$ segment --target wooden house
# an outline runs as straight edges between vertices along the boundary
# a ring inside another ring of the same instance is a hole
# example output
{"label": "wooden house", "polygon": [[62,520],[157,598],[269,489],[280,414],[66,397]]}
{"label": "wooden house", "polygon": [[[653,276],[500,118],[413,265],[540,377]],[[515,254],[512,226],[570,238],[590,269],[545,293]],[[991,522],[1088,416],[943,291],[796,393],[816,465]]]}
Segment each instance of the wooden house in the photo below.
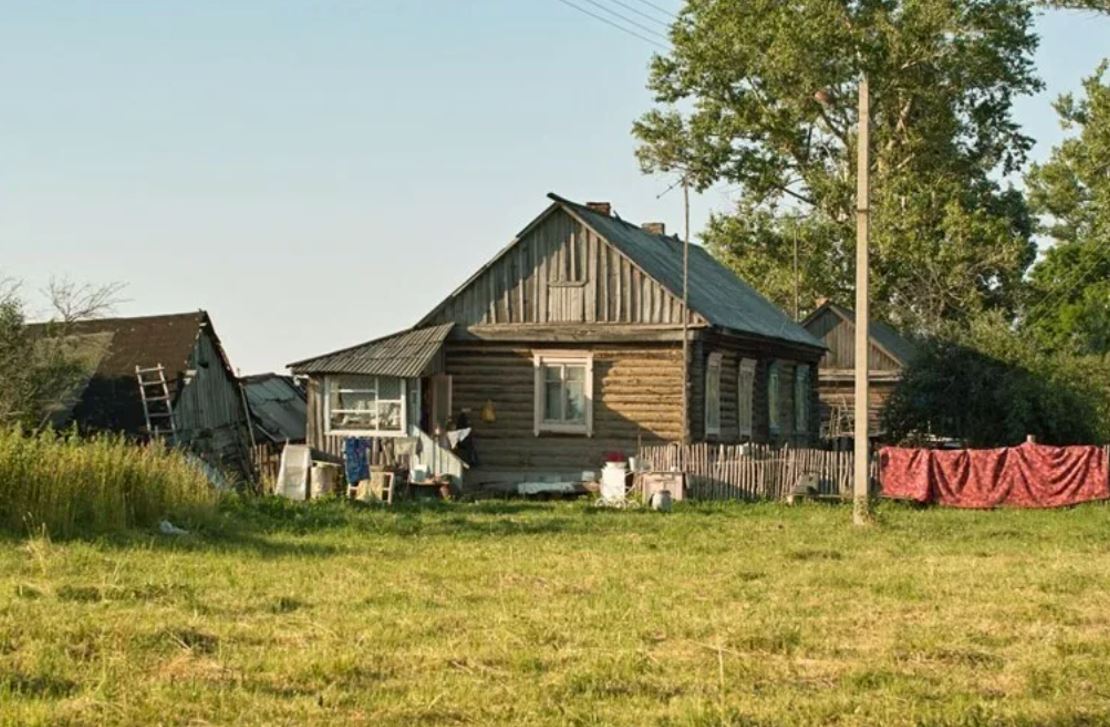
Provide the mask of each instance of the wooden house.
{"label": "wooden house", "polygon": [[[833,440],[852,437],[854,424],[855,326],[855,311],[825,300],[801,323],[812,335],[823,342],[827,350],[821,360],[819,372],[819,387],[822,438]],[[871,320],[869,324],[870,349],[869,354],[869,431],[876,437],[882,438],[881,413],[887,400],[900,380],[903,368],[912,360],[915,352],[914,345],[889,325],[881,321]]]}
{"label": "wooden house", "polygon": [[[245,474],[250,471],[250,428],[241,387],[206,311],[190,313],[81,321],[66,325],[66,334],[81,342],[88,375],[53,418],[55,426],[76,425],[81,433],[115,432],[140,440],[149,436],[136,369],[163,366],[176,432],[176,444],[223,468]],[[51,328],[43,324],[37,328],[45,333]]]}
{"label": "wooden house", "polygon": [[[803,443],[816,437],[816,365],[824,351],[821,342],[695,244],[689,247],[688,366],[683,366],[683,243],[656,223],[640,226],[621,220],[602,202],[583,205],[549,194],[551,202],[514,239],[409,330],[292,364],[293,372],[308,376],[308,444],[336,454],[347,436],[391,437],[463,427],[472,428],[473,464],[465,475],[469,485],[539,478],[575,481],[598,469],[607,453],[634,454],[638,445],[683,441]],[[690,393],[684,407],[684,380]]]}

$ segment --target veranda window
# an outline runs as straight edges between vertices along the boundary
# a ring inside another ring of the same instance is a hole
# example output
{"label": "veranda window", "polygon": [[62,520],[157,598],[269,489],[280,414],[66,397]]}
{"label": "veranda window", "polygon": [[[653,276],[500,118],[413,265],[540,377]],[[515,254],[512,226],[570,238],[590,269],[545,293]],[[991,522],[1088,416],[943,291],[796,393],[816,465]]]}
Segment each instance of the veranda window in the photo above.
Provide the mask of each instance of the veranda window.
{"label": "veranda window", "polygon": [[592,355],[577,353],[538,353],[534,355],[535,377],[535,412],[534,433],[549,432],[592,434]]}
{"label": "veranda window", "polygon": [[405,431],[405,382],[402,378],[381,376],[338,375],[325,378],[327,411],[326,416],[329,434],[351,434],[373,436],[402,436]]}

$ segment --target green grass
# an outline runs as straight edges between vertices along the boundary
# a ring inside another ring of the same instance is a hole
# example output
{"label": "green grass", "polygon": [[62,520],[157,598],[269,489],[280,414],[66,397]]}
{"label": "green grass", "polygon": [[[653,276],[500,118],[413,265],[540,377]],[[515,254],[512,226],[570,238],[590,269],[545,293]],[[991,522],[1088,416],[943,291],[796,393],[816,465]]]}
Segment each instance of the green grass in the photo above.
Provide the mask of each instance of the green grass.
{"label": "green grass", "polygon": [[110,532],[155,523],[168,516],[184,522],[207,516],[215,507],[215,498],[208,481],[177,452],[160,447],[137,447],[116,436],[86,439],[46,432],[36,436],[25,436],[15,428],[0,429],[0,530],[23,533],[44,531],[56,536]]}
{"label": "green grass", "polygon": [[854,531],[847,507],[747,505],[681,507],[671,514],[595,510],[582,503],[496,502],[358,509],[336,501],[300,506],[273,500],[232,501],[204,532],[176,539],[139,531],[92,541],[0,540],[0,721],[16,724],[578,724],[585,725],[850,724],[1100,724],[1110,716],[1110,509],[1102,504],[1049,512],[920,510],[884,505],[876,527]]}

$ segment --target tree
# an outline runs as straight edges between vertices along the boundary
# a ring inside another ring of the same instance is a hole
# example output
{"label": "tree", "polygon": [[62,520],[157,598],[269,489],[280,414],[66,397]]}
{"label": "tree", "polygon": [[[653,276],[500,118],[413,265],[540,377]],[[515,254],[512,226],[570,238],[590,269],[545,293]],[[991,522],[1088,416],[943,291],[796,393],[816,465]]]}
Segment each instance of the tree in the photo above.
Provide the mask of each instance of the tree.
{"label": "tree", "polygon": [[872,89],[874,222],[871,278],[877,313],[915,328],[934,329],[942,320],[968,317],[980,310],[1015,307],[1024,272],[1033,261],[1032,224],[1020,193],[999,186],[994,177],[1019,169],[1031,144],[1010,116],[1013,97],[1040,89],[1031,64],[1035,45],[1030,4],[1021,0],[818,1],[808,2],[690,0],[671,29],[673,52],[654,58],[649,86],[659,106],[634,123],[640,162],[646,173],[683,168],[698,189],[721,181],[737,186],[736,212],[712,217],[704,238],[713,251],[782,305],[792,298],[793,241],[798,235],[804,299],[846,297],[853,288],[855,98],[860,72],[867,72]]}
{"label": "tree", "polygon": [[923,343],[918,354],[905,370],[883,413],[884,426],[897,442],[925,433],[962,440],[971,446],[1011,446],[1019,443],[1032,433],[1042,444],[1087,444],[1107,441],[1110,431],[1110,362],[1062,353],[1045,353],[1034,341],[1015,332],[1010,322],[997,312],[983,315],[966,325],[944,324],[942,334]]}
{"label": "tree", "polygon": [[1054,148],[1047,163],[1033,166],[1026,178],[1031,207],[1042,217],[1039,229],[1053,244],[1031,271],[1029,297],[1023,325],[1050,349],[1076,353],[1107,355],[1110,351],[1110,72],[1110,63],[1104,61],[1092,76],[1084,80],[1082,100],[1066,94],[1054,104],[1064,128],[1078,132]]}
{"label": "tree", "polygon": [[90,351],[89,342],[75,331],[74,325],[78,320],[99,317],[110,311],[115,304],[122,286],[115,284],[99,287],[75,284],[63,279],[51,281],[48,292],[55,316],[47,323],[32,325],[27,323],[24,303],[17,284],[10,280],[0,281],[0,425],[17,426],[36,431],[50,424],[55,414],[68,408],[76,391],[88,376],[95,362],[88,360],[97,351]]}

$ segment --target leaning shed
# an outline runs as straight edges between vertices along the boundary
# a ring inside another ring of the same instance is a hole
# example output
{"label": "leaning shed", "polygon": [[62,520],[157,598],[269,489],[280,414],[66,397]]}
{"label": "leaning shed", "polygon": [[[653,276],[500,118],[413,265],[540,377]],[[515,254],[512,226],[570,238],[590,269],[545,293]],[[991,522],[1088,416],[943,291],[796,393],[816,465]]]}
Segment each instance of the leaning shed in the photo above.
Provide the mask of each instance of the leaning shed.
{"label": "leaning shed", "polygon": [[[819,371],[819,394],[821,410],[821,431],[824,438],[833,440],[852,436],[854,427],[855,323],[855,311],[825,300],[801,323],[811,334],[822,340],[828,350],[822,358]],[[882,321],[870,320],[869,325],[870,342],[869,359],[869,431],[879,438],[883,435],[881,428],[881,414],[886,402],[901,378],[903,369],[915,356],[915,346],[892,327]]]}
{"label": "leaning shed", "polygon": [[[506,246],[411,328],[388,337],[291,364],[294,373],[308,375],[309,444],[332,450],[347,436],[398,436],[409,425],[428,433],[470,428],[472,462],[465,479],[475,485],[542,479],[576,482],[598,469],[608,452],[634,453],[639,445],[682,441],[804,443],[816,437],[816,365],[824,351],[823,344],[697,245],[690,246],[688,312],[683,305],[683,243],[654,222],[640,226],[621,220],[606,203],[578,204],[551,194],[549,205]],[[689,365],[683,365],[684,317],[689,329]],[[684,380],[691,394],[684,407]]]}
{"label": "leaning shed", "polygon": [[226,469],[249,473],[250,430],[242,391],[206,311],[190,313],[81,321],[64,326],[66,334],[91,344],[80,347],[88,353],[89,377],[71,397],[65,410],[55,414],[55,423],[62,426],[76,425],[82,433],[113,432],[144,440],[149,434],[135,368],[164,367],[175,427],[177,444]]}

